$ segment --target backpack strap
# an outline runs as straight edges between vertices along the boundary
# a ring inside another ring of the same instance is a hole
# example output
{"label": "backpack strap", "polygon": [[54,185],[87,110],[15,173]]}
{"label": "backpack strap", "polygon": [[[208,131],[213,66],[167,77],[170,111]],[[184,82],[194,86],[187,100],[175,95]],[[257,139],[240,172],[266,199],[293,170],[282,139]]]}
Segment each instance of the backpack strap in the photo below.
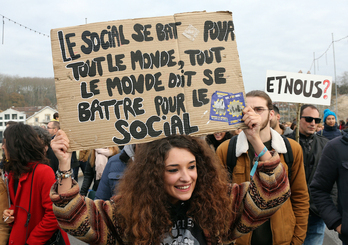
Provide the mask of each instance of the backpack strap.
{"label": "backpack strap", "polygon": [[236,165],[237,158],[235,152],[236,154],[236,147],[237,139],[238,135],[236,135],[232,137],[229,142],[227,156],[226,163],[228,171],[230,175],[231,180],[232,178],[233,170]]}
{"label": "backpack strap", "polygon": [[[236,147],[237,139],[238,135],[236,135],[231,138],[229,142],[227,156],[226,163],[228,171],[230,175],[231,180],[232,178],[233,170],[236,165],[237,159],[235,152],[236,154]],[[289,140],[283,135],[281,135],[285,144],[287,149],[287,153],[282,155],[284,155],[284,159],[288,167],[288,174],[289,182],[291,179],[291,173],[292,173],[291,169],[294,161],[292,149]]]}
{"label": "backpack strap", "polygon": [[289,182],[291,179],[291,175],[292,171],[291,170],[293,163],[294,160],[293,155],[292,149],[289,140],[283,135],[280,136],[282,137],[287,149],[287,153],[283,154],[284,155],[284,159],[288,167],[288,174]]}

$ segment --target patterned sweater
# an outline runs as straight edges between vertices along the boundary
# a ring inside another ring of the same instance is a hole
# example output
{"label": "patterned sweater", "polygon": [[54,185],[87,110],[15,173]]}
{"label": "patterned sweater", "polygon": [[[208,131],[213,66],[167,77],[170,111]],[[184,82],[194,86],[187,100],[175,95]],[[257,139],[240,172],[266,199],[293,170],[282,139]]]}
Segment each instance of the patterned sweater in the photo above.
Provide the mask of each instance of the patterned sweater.
{"label": "patterned sweater", "polygon": [[[233,209],[238,215],[234,221],[231,221],[231,225],[228,237],[219,242],[214,239],[214,235],[206,231],[204,233],[208,245],[211,244],[221,244],[229,243],[255,229],[269,218],[272,214],[276,212],[285,201],[289,198],[290,194],[289,182],[285,171],[282,165],[278,154],[274,153],[273,157],[268,161],[260,161],[256,172],[251,181],[240,184],[233,184],[230,195]],[[109,230],[104,220],[106,220],[105,215],[109,216],[111,220],[115,223],[115,204],[112,200],[108,201],[98,200],[94,200],[84,197],[79,194],[79,188],[75,180],[71,189],[65,193],[57,194],[57,188],[58,186],[56,182],[52,187],[50,195],[53,202],[53,210],[62,229],[79,239],[90,244],[117,244],[116,239]]]}

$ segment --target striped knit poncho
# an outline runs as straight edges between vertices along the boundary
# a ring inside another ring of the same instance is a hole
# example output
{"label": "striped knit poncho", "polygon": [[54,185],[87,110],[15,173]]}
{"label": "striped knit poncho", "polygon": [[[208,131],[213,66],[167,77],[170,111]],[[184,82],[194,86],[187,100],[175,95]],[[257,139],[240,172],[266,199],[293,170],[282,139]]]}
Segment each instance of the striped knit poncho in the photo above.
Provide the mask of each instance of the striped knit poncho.
{"label": "striped knit poncho", "polygon": [[[256,172],[251,181],[252,182],[245,182],[239,185],[233,184],[230,196],[231,198],[233,210],[238,214],[235,220],[231,222],[230,234],[222,240],[224,241],[218,241],[214,238],[214,234],[205,233],[207,244],[227,244],[232,242],[237,238],[246,234],[255,229],[264,222],[270,218],[290,196],[290,190],[289,183],[286,172],[280,162],[279,154],[275,153],[269,161],[260,161]],[[50,193],[53,204],[53,210],[62,229],[79,239],[89,244],[117,244],[116,239],[109,230],[102,216],[107,215],[115,222],[115,217],[114,213],[115,207],[115,203],[111,201],[95,200],[94,201],[79,194],[79,188],[75,180],[73,186],[68,192],[61,194],[57,194],[57,182],[53,185]]]}

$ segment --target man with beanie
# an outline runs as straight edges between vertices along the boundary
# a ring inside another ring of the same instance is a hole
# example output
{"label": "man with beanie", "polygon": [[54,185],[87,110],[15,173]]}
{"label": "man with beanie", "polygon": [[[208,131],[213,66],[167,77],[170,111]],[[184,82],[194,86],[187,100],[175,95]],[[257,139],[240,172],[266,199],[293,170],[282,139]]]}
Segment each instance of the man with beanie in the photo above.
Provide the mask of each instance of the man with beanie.
{"label": "man with beanie", "polygon": [[329,109],[325,109],[324,112],[324,129],[318,132],[317,134],[320,135],[324,136],[328,139],[330,140],[334,138],[342,135],[342,132],[338,129],[337,122],[337,118],[335,113]]}

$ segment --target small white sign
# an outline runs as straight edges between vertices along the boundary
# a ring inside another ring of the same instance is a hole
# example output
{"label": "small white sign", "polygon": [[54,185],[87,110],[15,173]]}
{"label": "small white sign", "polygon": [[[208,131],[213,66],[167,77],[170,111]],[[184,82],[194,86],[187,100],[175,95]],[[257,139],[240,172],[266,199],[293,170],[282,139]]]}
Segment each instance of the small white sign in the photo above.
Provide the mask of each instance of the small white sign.
{"label": "small white sign", "polygon": [[332,77],[328,76],[315,75],[309,74],[286,72],[280,71],[276,71],[268,70],[266,77],[265,92],[271,97],[272,101],[283,102],[304,103],[308,104],[325,105],[330,105],[331,99]]}

